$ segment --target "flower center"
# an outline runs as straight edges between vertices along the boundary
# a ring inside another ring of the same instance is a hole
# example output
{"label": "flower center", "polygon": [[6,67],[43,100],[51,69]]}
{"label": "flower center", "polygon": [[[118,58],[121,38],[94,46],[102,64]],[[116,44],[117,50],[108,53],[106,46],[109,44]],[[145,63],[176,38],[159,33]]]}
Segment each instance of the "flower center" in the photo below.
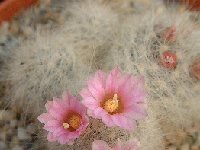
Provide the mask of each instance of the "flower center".
{"label": "flower center", "polygon": [[63,125],[64,129],[68,129],[70,131],[74,131],[78,129],[80,127],[82,118],[81,117],[79,114],[75,113],[71,114],[69,114],[68,118],[67,116],[67,121],[63,123]]}
{"label": "flower center", "polygon": [[104,103],[103,107],[107,112],[112,114],[118,112],[118,111],[120,107],[120,105],[117,94],[114,94],[113,98],[111,99],[106,100]]}

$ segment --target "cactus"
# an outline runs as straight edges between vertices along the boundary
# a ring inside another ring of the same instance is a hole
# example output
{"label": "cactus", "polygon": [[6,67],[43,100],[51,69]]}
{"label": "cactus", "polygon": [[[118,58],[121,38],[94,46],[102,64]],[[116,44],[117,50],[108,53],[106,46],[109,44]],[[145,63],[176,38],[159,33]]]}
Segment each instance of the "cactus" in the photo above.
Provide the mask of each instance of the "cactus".
{"label": "cactus", "polygon": [[[115,144],[117,138],[125,140],[137,137],[140,140],[142,150],[161,150],[166,148],[165,139],[171,140],[170,136],[175,136],[174,130],[181,128],[188,128],[195,122],[200,121],[199,110],[200,104],[199,97],[200,83],[198,79],[193,77],[190,72],[193,60],[200,54],[199,30],[191,19],[191,13],[187,11],[181,12],[174,8],[166,8],[159,2],[159,10],[155,7],[158,2],[152,2],[144,12],[132,11],[123,13],[123,9],[113,9],[112,4],[105,5],[105,1],[88,1],[81,2],[73,2],[66,10],[63,14],[70,14],[65,23],[59,28],[52,31],[44,31],[38,30],[33,39],[26,41],[12,54],[11,59],[7,64],[9,77],[7,77],[11,82],[10,95],[7,95],[7,99],[11,100],[13,106],[23,108],[25,113],[30,113],[35,117],[44,111],[44,104],[54,96],[59,96],[64,91],[68,89],[75,95],[79,96],[78,91],[83,87],[90,76],[98,69],[108,71],[117,66],[125,72],[137,75],[139,74],[145,76],[145,86],[148,92],[147,102],[148,104],[148,115],[147,119],[138,122],[138,129],[134,132],[129,132],[116,128],[108,128],[100,121],[92,120],[86,133],[82,136],[71,146],[54,143],[49,143],[43,138],[46,133],[42,133],[38,141],[46,146],[48,150],[77,149],[91,149],[92,140],[102,139],[111,145]],[[177,61],[176,66],[171,69],[167,68],[160,63],[161,55],[166,51],[170,51],[177,56]],[[175,40],[169,41],[171,35],[166,38],[164,32],[174,26]]]}

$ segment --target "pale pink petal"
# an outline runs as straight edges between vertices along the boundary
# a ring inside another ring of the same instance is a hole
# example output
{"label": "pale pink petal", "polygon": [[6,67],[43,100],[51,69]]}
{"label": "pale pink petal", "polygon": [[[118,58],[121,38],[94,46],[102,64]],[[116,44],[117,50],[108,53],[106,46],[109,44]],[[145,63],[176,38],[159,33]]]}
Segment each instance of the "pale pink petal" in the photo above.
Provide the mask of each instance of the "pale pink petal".
{"label": "pale pink petal", "polygon": [[128,96],[134,91],[132,89],[134,85],[133,82],[133,77],[130,75],[124,75],[126,76],[121,77],[119,83],[119,88],[118,86],[120,95],[125,94]]}
{"label": "pale pink petal", "polygon": [[53,135],[58,137],[62,135],[63,134],[69,134],[69,131],[63,128],[63,127],[59,127],[55,129],[53,133]]}
{"label": "pale pink petal", "polygon": [[111,150],[111,149],[107,144],[107,143],[101,140],[95,140],[92,144],[92,150]]}
{"label": "pale pink petal", "polygon": [[59,121],[55,120],[50,120],[45,124],[48,126],[54,127],[58,127],[62,125]]}
{"label": "pale pink petal", "polygon": [[142,76],[137,76],[139,77],[135,77],[135,82],[134,80],[135,85],[133,89],[134,92],[132,92],[133,98],[134,96],[134,101],[137,102],[144,102],[144,99],[147,95],[147,93],[146,93],[144,85],[145,85],[144,82],[144,77]]}
{"label": "pale pink petal", "polygon": [[84,98],[93,97],[91,93],[88,89],[89,88],[85,88],[80,91],[80,95]]}
{"label": "pale pink petal", "polygon": [[52,105],[53,107],[53,102],[51,101],[47,101],[47,103],[45,105],[46,110],[49,111],[47,110],[51,109]]}
{"label": "pale pink petal", "polygon": [[66,108],[65,105],[62,104],[65,102],[59,99],[55,100],[55,99],[54,97],[52,109],[57,110],[59,114],[63,116],[65,113]]}
{"label": "pale pink petal", "polygon": [[45,123],[49,121],[49,120],[53,120],[54,118],[50,115],[48,113],[44,113],[37,117],[37,118],[41,123]]}
{"label": "pale pink petal", "polygon": [[89,109],[87,111],[87,115],[92,117],[96,119],[100,119],[102,118],[98,118],[94,115],[94,111]]}
{"label": "pale pink petal", "polygon": [[74,109],[76,106],[76,105],[80,104],[81,106],[85,108],[81,103],[81,101],[75,97],[71,97],[73,98],[69,100],[69,104],[70,108]]}
{"label": "pale pink petal", "polygon": [[63,135],[58,137],[58,139],[57,139],[59,143],[63,145],[69,142],[70,141],[68,135],[64,134]]}
{"label": "pale pink petal", "polygon": [[53,120],[49,120],[47,123],[47,124],[44,125],[44,129],[48,131],[53,132],[62,125],[57,121]]}
{"label": "pale pink petal", "polygon": [[111,117],[115,125],[128,130],[132,130],[136,128],[136,124],[134,120],[127,118],[123,115],[117,115],[119,114],[115,115],[114,115]]}
{"label": "pale pink petal", "polygon": [[102,121],[109,127],[116,126],[113,121],[112,118],[112,116],[108,114],[106,116],[105,114],[102,118]]}
{"label": "pale pink petal", "polygon": [[94,99],[95,98],[89,97],[85,99],[83,100],[85,101],[82,101],[83,104],[90,109],[94,110],[99,107],[99,102]]}
{"label": "pale pink petal", "polygon": [[87,110],[86,107],[85,107],[80,103],[78,103],[76,109],[75,108],[76,112],[77,112],[81,114],[85,113],[83,114],[85,114]]}
{"label": "pale pink petal", "polygon": [[103,108],[99,107],[98,108],[94,110],[94,115],[98,118],[103,117],[109,113],[105,112],[105,110]]}
{"label": "pale pink petal", "polygon": [[121,81],[121,83],[119,87],[119,95],[121,95],[123,100],[124,100],[126,104],[128,104],[132,105],[132,103],[139,102],[143,102],[144,98],[146,95],[146,93],[144,89],[144,78],[140,76],[136,77],[132,77],[131,75],[128,75],[124,77]]}
{"label": "pale pink petal", "polygon": [[[113,149],[114,150],[125,150],[123,147],[123,143],[122,142],[118,140],[118,141]],[[130,150],[132,150],[131,148]]]}
{"label": "pale pink petal", "polygon": [[114,68],[108,76],[106,82],[106,92],[111,93],[117,93],[118,89],[118,81],[121,75],[121,71],[117,68],[115,68],[115,70]]}
{"label": "pale pink petal", "polygon": [[[67,91],[68,92],[63,93],[62,97],[63,99],[64,104],[63,104],[65,107],[69,107],[70,105],[70,99],[72,98],[71,94]],[[68,109],[69,108],[67,108],[67,109]]]}
{"label": "pale pink petal", "polygon": [[79,100],[74,100],[72,101],[71,99],[70,104],[71,107],[70,108],[74,110],[76,112],[80,114],[83,113],[85,114],[86,113],[86,109],[83,105]]}
{"label": "pale pink petal", "polygon": [[87,127],[89,124],[89,120],[88,116],[84,115],[83,116],[82,118],[84,119],[82,120],[83,126],[79,127],[81,128],[77,130],[80,130],[82,127],[82,129]]}
{"label": "pale pink petal", "polygon": [[105,73],[101,71],[98,71],[96,72],[94,77],[88,81],[88,83],[93,85],[96,89],[98,89],[103,90],[100,92],[103,92],[105,87]]}
{"label": "pale pink petal", "polygon": [[58,120],[63,120],[63,116],[64,117],[62,113],[61,114],[59,109],[57,109],[51,108],[53,109],[49,109],[49,114],[53,116],[51,117],[53,117]]}
{"label": "pale pink petal", "polygon": [[89,84],[88,88],[94,98],[98,101],[102,100],[105,94],[105,91],[104,93],[103,88],[99,88],[95,87],[94,83],[95,84],[94,82],[88,82],[88,86]]}
{"label": "pale pink petal", "polygon": [[47,136],[47,140],[50,142],[52,142],[56,141],[56,137],[51,133],[49,132]]}
{"label": "pale pink petal", "polygon": [[[105,73],[104,73],[101,71],[97,71],[94,77],[89,80],[88,81],[88,89],[93,97],[99,101],[105,96]],[[84,92],[86,92],[85,90]]]}
{"label": "pale pink petal", "polygon": [[145,104],[134,104],[126,108],[125,116],[126,116],[133,119],[137,120],[138,119],[142,119],[146,117],[147,115],[147,109]]}
{"label": "pale pink petal", "polygon": [[99,70],[98,70],[95,75],[95,78],[98,79],[99,85],[100,83],[102,87],[105,88],[105,85],[106,75],[103,71]]}

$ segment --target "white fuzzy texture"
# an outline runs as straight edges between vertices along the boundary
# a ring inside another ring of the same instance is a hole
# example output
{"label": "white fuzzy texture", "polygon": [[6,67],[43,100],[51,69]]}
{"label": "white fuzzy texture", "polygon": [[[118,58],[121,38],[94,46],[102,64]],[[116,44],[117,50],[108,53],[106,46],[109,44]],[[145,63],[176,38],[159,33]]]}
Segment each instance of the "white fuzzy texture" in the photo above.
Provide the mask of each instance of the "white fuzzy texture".
{"label": "white fuzzy texture", "polygon": [[[118,65],[124,72],[131,73],[135,75],[143,75],[145,78],[145,85],[149,95],[147,98],[148,106],[148,117],[144,120],[138,123],[138,130],[130,134],[117,128],[108,129],[102,123],[92,120],[90,127],[83,136],[75,142],[74,146],[60,145],[53,143],[47,143],[47,147],[52,150],[73,149],[79,150],[86,149],[91,150],[91,142],[95,139],[102,139],[113,145],[118,137],[126,140],[130,137],[137,137],[141,143],[141,150],[165,150],[164,137],[168,139],[173,135],[173,128],[186,128],[191,126],[193,122],[200,121],[199,109],[200,111],[200,82],[190,76],[189,71],[189,67],[194,58],[200,54],[200,31],[190,19],[190,13],[186,12],[177,12],[173,9],[169,11],[162,6],[162,9],[154,9],[155,5],[147,10],[143,12],[130,12],[122,13],[123,8],[117,11],[108,5],[103,4],[99,1],[85,1],[83,2],[75,2],[66,10],[65,14],[70,14],[66,21],[61,28],[53,32],[38,31],[35,36],[31,41],[25,41],[14,53],[11,62],[9,62],[9,79],[12,85],[11,94],[7,96],[12,102],[35,116],[44,111],[44,104],[54,96],[59,96],[64,91],[68,89],[78,96],[78,91],[85,86],[88,78],[98,69],[108,71]],[[177,41],[173,44],[162,43],[155,33],[153,27],[158,24],[161,24],[161,30],[172,25],[176,25],[177,29]],[[168,70],[159,65],[158,61],[155,56],[163,51],[163,49],[170,50],[177,53],[178,60],[178,64],[175,70]]]}

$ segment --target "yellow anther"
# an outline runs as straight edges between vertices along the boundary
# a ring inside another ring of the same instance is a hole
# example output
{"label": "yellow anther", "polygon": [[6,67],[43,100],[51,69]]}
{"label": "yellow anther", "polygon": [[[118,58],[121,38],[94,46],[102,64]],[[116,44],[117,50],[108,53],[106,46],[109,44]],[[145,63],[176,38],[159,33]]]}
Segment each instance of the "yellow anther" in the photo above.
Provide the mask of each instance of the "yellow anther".
{"label": "yellow anther", "polygon": [[103,106],[105,110],[109,113],[113,113],[117,111],[119,108],[119,102],[117,94],[114,94],[113,98],[111,99],[107,99],[109,100],[105,101],[104,106]]}
{"label": "yellow anther", "polygon": [[81,126],[81,122],[82,118],[78,113],[70,113],[67,117],[64,123],[63,124],[63,128],[66,129],[67,129],[72,132],[76,130]]}
{"label": "yellow anther", "polygon": [[69,128],[69,124],[67,123],[63,123],[63,125],[64,129],[68,129]]}
{"label": "yellow anther", "polygon": [[70,127],[72,127],[74,129],[78,129],[80,127],[81,123],[81,117],[77,115],[72,115],[69,119],[69,123]]}

